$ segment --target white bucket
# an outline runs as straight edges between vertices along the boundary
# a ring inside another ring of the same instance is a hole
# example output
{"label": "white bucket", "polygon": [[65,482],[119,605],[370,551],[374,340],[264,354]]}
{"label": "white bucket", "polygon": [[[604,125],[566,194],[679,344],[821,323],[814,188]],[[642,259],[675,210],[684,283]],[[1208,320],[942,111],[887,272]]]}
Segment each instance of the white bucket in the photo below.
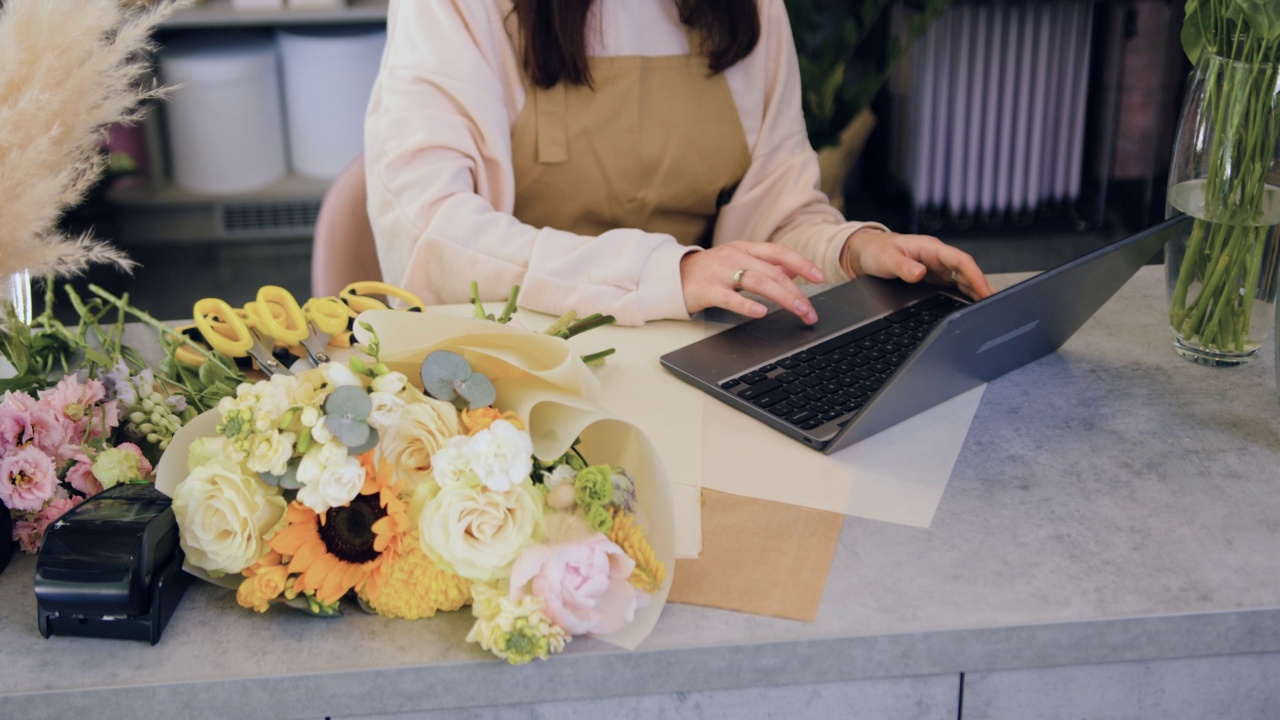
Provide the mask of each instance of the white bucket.
{"label": "white bucket", "polygon": [[302,28],[278,31],[276,36],[281,55],[290,155],[293,170],[296,174],[331,180],[362,150],[364,117],[370,93],[378,71],[386,36],[384,28],[369,26]]}
{"label": "white bucket", "polygon": [[185,36],[167,45],[159,52],[159,68],[164,83],[172,88],[166,107],[169,152],[175,184],[194,193],[223,194],[254,191],[278,181],[288,173],[276,48],[269,34],[221,31]]}

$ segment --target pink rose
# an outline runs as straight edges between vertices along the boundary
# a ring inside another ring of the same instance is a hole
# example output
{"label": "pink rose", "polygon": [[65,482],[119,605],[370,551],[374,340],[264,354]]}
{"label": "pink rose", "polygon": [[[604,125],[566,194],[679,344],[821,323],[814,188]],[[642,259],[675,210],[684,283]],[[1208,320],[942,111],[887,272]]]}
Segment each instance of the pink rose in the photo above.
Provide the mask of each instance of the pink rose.
{"label": "pink rose", "polygon": [[25,446],[9,453],[0,460],[0,502],[12,509],[27,512],[39,512],[47,501],[53,497],[58,485],[55,468],[51,459],[34,446]]}
{"label": "pink rose", "polygon": [[580,542],[549,545],[539,544],[527,548],[516,561],[512,569],[510,597],[515,600],[530,594],[544,601],[543,613],[553,622],[574,636],[587,633],[608,634],[616,632],[633,619],[641,600],[639,591],[630,584],[629,579],[635,564],[620,547],[598,532]]}

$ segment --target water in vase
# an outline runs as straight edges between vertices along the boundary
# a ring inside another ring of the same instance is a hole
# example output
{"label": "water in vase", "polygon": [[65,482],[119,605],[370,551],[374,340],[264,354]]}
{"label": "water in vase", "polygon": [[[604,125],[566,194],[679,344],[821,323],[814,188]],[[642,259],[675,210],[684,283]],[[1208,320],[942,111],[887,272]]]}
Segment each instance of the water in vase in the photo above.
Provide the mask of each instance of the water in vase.
{"label": "water in vase", "polygon": [[1260,196],[1260,207],[1221,213],[1213,209],[1229,203],[1205,201],[1205,181],[1199,179],[1176,184],[1168,192],[1169,212],[1183,212],[1197,219],[1182,236],[1168,242],[1165,263],[1171,325],[1175,350],[1190,361],[1213,366],[1236,366],[1252,362],[1274,328],[1277,291],[1277,261],[1280,239],[1280,187],[1268,185]]}

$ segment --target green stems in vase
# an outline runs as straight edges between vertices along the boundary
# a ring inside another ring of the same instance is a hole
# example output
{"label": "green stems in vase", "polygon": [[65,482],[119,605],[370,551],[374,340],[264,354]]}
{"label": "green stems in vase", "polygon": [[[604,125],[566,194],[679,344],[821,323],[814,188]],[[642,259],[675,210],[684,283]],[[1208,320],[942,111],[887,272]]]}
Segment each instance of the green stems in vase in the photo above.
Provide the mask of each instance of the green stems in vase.
{"label": "green stems in vase", "polygon": [[1259,20],[1260,33],[1246,22],[1255,18],[1234,8],[1241,0],[1194,0],[1188,4],[1183,42],[1196,67],[1180,124],[1170,176],[1168,199],[1171,210],[1191,214],[1195,219],[1187,236],[1170,244],[1166,260],[1169,288],[1169,318],[1178,352],[1195,361],[1211,365],[1236,365],[1251,362],[1273,325],[1277,285],[1276,272],[1280,219],[1280,187],[1276,186],[1280,140],[1280,24]]}

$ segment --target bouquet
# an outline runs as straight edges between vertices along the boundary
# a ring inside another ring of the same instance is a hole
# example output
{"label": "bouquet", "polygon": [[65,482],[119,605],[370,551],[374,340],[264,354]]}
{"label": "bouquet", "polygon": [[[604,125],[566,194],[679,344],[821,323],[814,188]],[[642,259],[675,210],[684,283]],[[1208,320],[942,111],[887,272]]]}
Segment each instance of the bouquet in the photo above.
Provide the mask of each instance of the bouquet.
{"label": "bouquet", "polygon": [[[560,651],[576,635],[622,636],[625,644],[648,632],[665,596],[673,548],[669,500],[660,467],[642,434],[598,408],[598,383],[563,340],[479,320],[389,311],[363,313],[357,335],[366,354],[238,387],[237,393],[186,426],[159,464],[157,487],[171,495],[190,572],[236,589],[239,605],[261,612],[278,603],[319,615],[339,615],[342,598],[353,598],[363,610],[390,618],[421,619],[470,606],[476,621],[466,639],[515,665]],[[419,338],[420,346],[385,346],[378,338]]]}

